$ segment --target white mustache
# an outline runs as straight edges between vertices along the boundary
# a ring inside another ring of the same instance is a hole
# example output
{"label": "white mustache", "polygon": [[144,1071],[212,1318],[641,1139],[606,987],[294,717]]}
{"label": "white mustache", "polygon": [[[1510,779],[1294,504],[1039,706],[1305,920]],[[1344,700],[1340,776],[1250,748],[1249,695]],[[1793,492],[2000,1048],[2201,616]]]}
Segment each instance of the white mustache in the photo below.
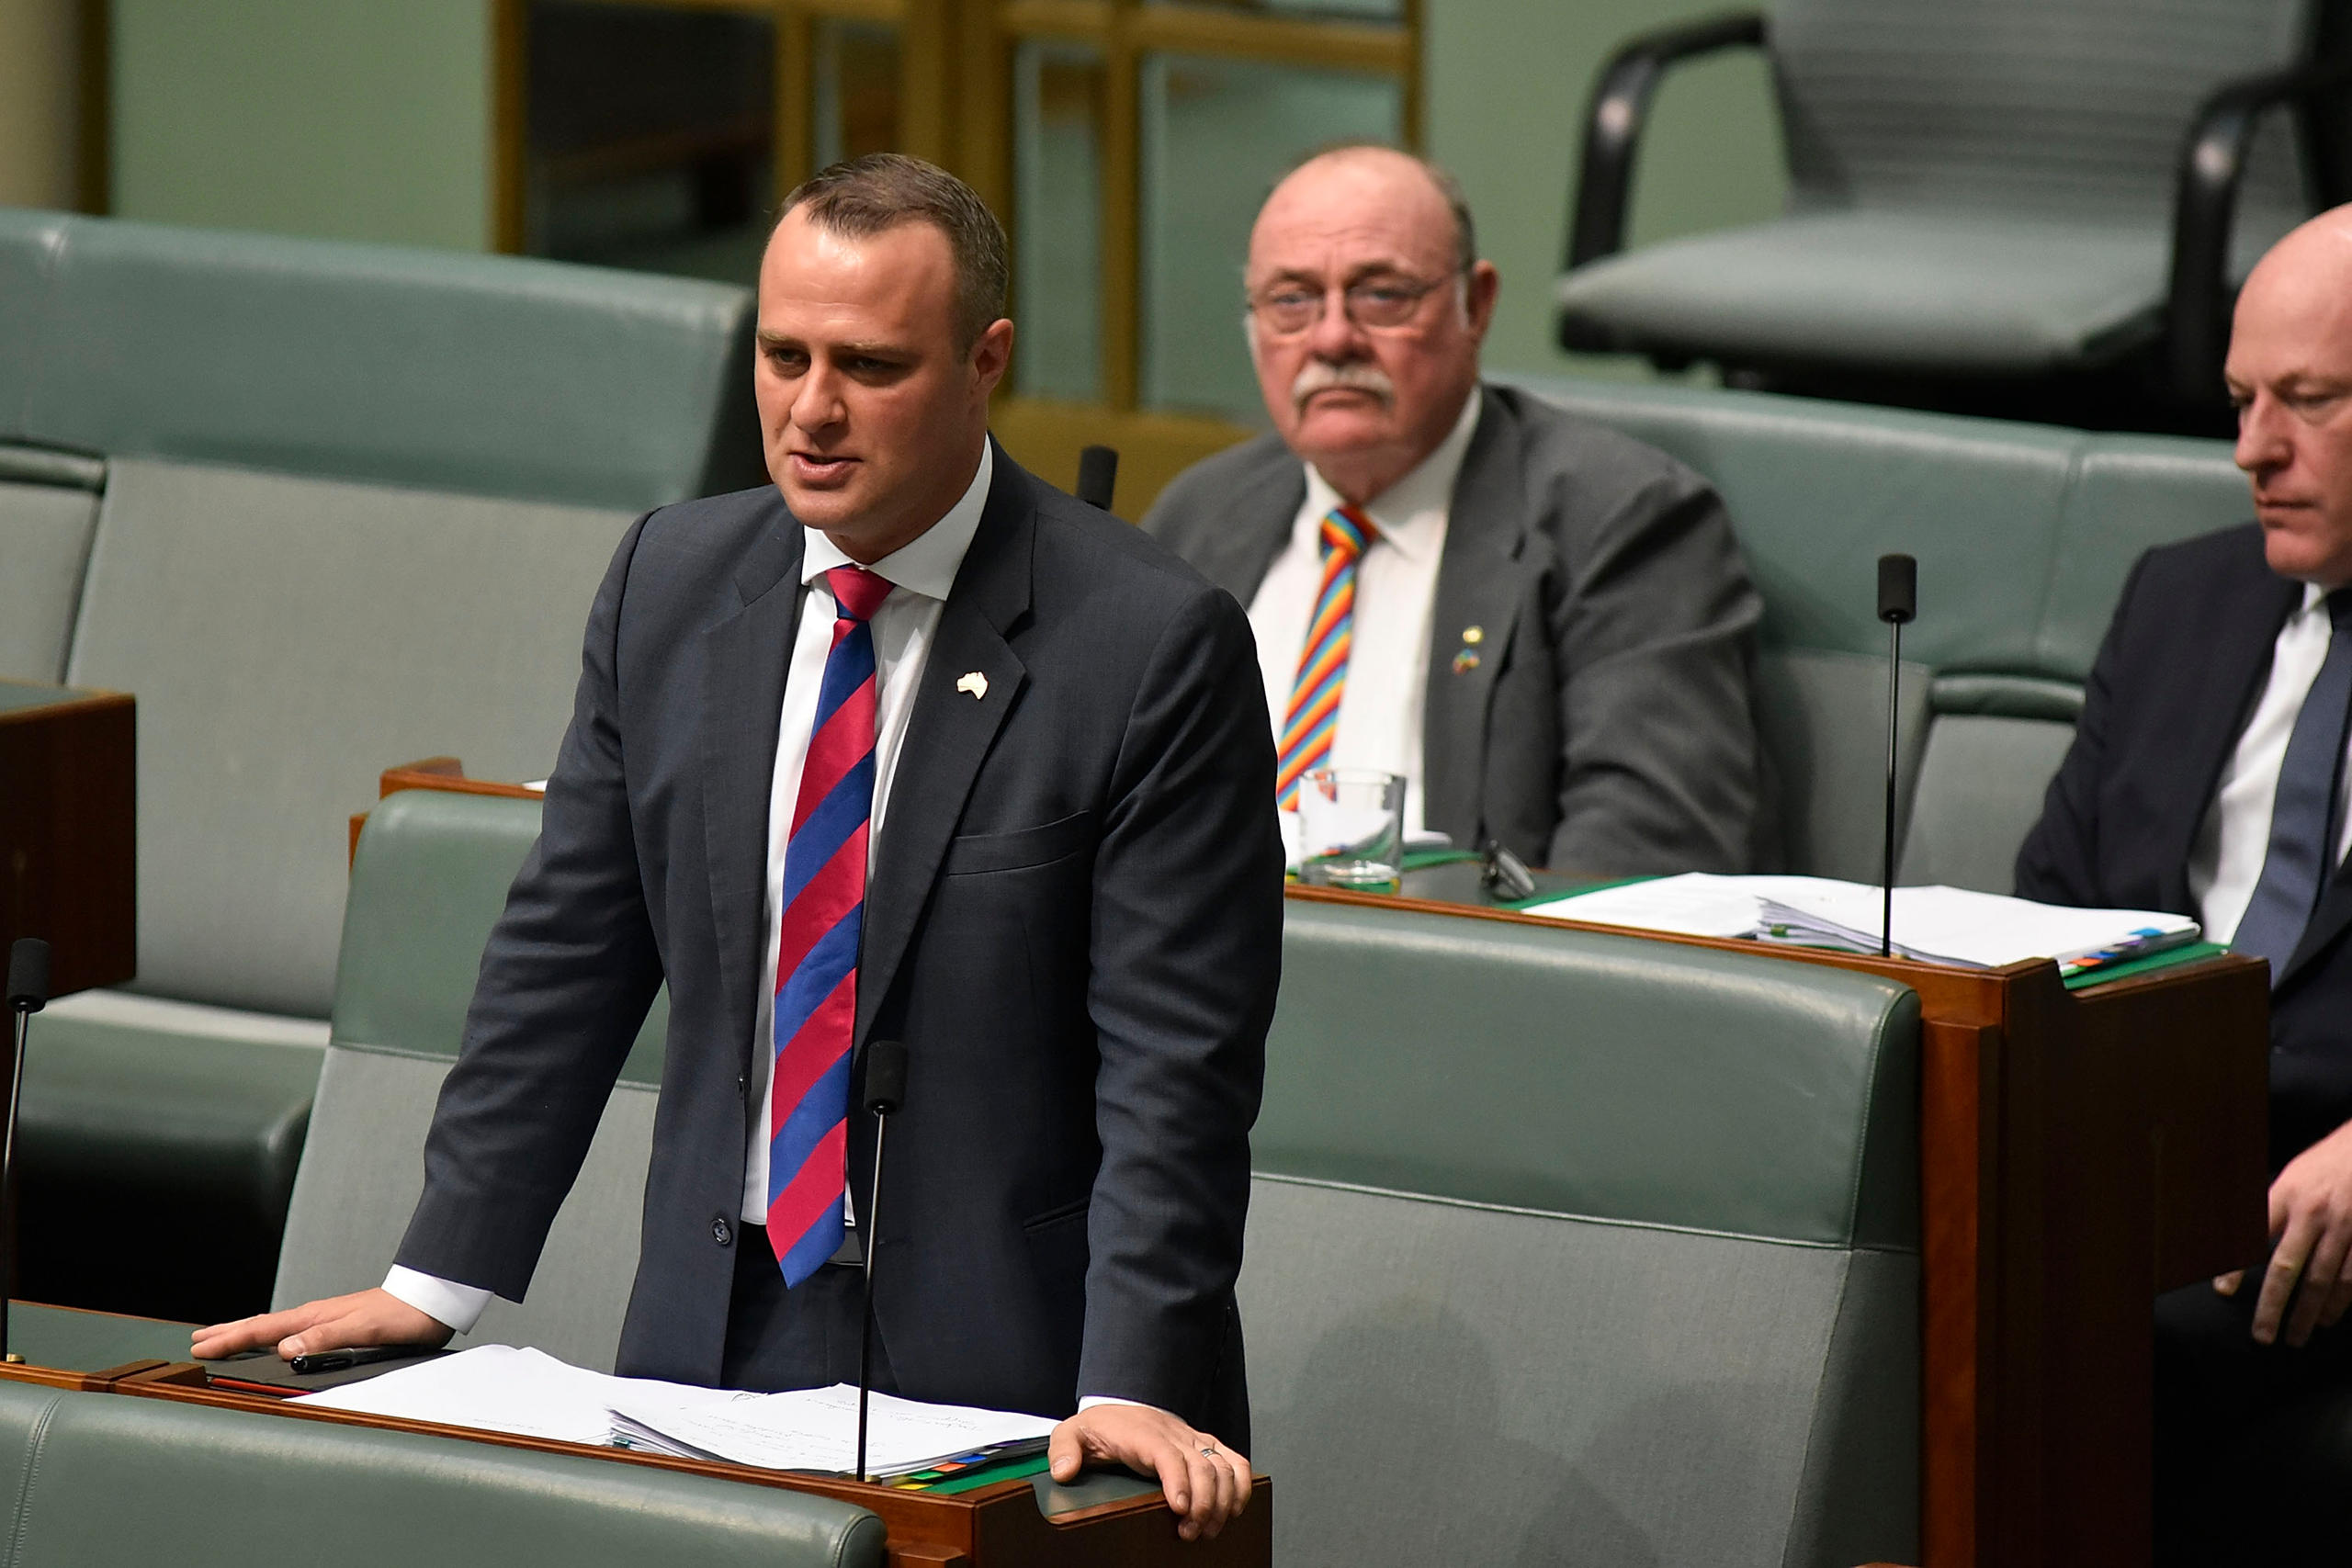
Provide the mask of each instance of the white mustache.
{"label": "white mustache", "polygon": [[1376,365],[1360,360],[1338,365],[1318,359],[1310,359],[1293,382],[1292,394],[1295,410],[1303,412],[1307,400],[1317,392],[1329,389],[1351,389],[1370,393],[1385,404],[1393,403],[1396,391],[1393,381]]}

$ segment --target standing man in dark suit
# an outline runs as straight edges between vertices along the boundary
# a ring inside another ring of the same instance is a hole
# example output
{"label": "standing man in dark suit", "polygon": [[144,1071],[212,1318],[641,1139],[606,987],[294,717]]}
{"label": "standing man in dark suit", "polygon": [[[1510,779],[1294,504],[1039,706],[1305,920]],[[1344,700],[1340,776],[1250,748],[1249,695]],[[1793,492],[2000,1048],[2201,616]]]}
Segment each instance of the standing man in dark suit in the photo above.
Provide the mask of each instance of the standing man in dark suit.
{"label": "standing man in dark suit", "polygon": [[2198,916],[2210,937],[2270,961],[2271,1252],[2252,1291],[2241,1274],[2165,1296],[2158,1303],[2158,1542],[2167,1562],[2267,1561],[2324,1527],[2340,1556],[2342,1505],[2297,1474],[2296,1424],[2352,1392],[2352,1330],[2335,1326],[2352,1302],[2352,874],[2346,870],[2345,765],[2352,700],[2352,207],[2321,215],[2278,243],[2248,278],[2238,302],[2225,376],[2241,421],[2235,461],[2250,476],[2257,523],[2155,549],[2135,565],[2092,673],[2078,732],[2017,863],[2019,894],[2057,903],[2165,909]]}
{"label": "standing man in dark suit", "polygon": [[[591,613],[576,712],[547,792],[543,829],[489,944],[464,1043],[427,1138],[425,1190],[386,1287],[199,1333],[198,1354],[447,1339],[494,1292],[519,1299],[652,994],[667,979],[672,1011],[635,1288],[616,1360],[621,1373],[763,1390],[856,1379],[861,1243],[889,1254],[877,1291],[877,1385],[912,1397],[1065,1415],[1052,1443],[1057,1475],[1102,1459],[1159,1475],[1187,1536],[1215,1532],[1248,1501],[1246,1384],[1234,1291],[1282,924],[1272,756],[1240,606],[1136,532],[1023,474],[987,437],[987,402],[1010,357],[1003,233],[970,190],[930,164],[886,154],[834,167],[788,197],[761,268],[757,394],[775,487],[660,509],[628,531]],[[910,1090],[894,1122],[878,1235],[855,1226],[873,1131],[851,1101],[854,1046],[881,1036],[908,1043]]]}
{"label": "standing man in dark suit", "polygon": [[[1565,869],[1628,874],[1770,869],[1778,852],[1753,710],[1754,634],[1761,613],[1720,500],[1703,479],[1659,452],[1510,389],[1481,385],[1477,359],[1499,285],[1495,266],[1477,258],[1468,208],[1450,177],[1420,160],[1385,148],[1347,147],[1309,160],[1277,186],[1256,220],[1247,267],[1250,342],[1273,433],[1208,459],[1177,478],[1143,525],[1250,607],[1288,808],[1300,773],[1324,764],[1376,768],[1406,778],[1408,828],[1443,831],[1463,848],[1494,838],[1527,860]],[[1320,607],[1336,594],[1352,599],[1351,648],[1334,661]]]}

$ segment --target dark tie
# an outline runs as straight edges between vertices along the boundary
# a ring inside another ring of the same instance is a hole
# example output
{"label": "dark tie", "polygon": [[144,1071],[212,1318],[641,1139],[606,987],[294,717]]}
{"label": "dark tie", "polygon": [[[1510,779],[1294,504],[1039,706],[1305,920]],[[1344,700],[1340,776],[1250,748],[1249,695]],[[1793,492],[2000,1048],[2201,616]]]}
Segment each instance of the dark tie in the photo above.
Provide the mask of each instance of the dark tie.
{"label": "dark tie", "polygon": [[2235,950],[2268,959],[2274,987],[2281,977],[2312,913],[2333,863],[2337,820],[2334,810],[2352,710],[2352,588],[2330,594],[2325,603],[2333,625],[2327,654],[2296,719],[2282,762],[2273,807],[2268,844],[2262,873],[2232,944]]}

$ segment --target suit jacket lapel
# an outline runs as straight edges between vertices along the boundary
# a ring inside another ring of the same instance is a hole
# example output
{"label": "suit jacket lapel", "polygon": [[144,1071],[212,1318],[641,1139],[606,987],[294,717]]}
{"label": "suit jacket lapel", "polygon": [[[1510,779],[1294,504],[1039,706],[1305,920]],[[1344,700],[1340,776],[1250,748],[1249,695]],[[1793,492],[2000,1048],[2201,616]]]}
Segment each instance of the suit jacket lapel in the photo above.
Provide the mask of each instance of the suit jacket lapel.
{"label": "suit jacket lapel", "polygon": [[[982,518],[940,616],[909,720],[880,829],[876,861],[866,891],[858,983],[857,1036],[862,1042],[895,976],[978,773],[1025,680],[1025,669],[1005,638],[1029,610],[1036,516],[1028,477],[999,449],[994,456],[994,476]],[[977,699],[957,683],[975,670],[986,677],[985,694]]]}
{"label": "suit jacket lapel", "polygon": [[[1479,822],[1488,704],[1514,628],[1527,570],[1522,551],[1528,525],[1520,427],[1500,400],[1481,387],[1482,411],[1452,495],[1431,620],[1422,745],[1423,820],[1429,827],[1459,833]],[[1475,626],[1479,636],[1474,644],[1463,635]]]}
{"label": "suit jacket lapel", "polygon": [[729,1026],[749,1067],[758,994],[774,980],[757,975],[764,951],[768,818],[786,682],[801,595],[802,529],[781,507],[776,524],[760,537],[734,577],[742,605],[706,633],[703,711],[699,724],[703,800],[713,919]]}
{"label": "suit jacket lapel", "polygon": [[1262,468],[1244,476],[1233,511],[1227,518],[1214,520],[1194,537],[1187,554],[1195,569],[1248,607],[1270,568],[1286,544],[1306,492],[1304,464],[1278,443],[1272,443]]}
{"label": "suit jacket lapel", "polygon": [[2248,575],[2222,587],[2203,636],[2192,630],[2181,639],[2183,655],[2194,660],[2194,698],[2182,704],[2183,725],[2175,753],[2183,763],[2169,775],[2177,782],[2165,812],[2167,822],[2160,851],[2167,908],[2194,911],[2187,872],[2196,836],[2213,801],[2223,772],[2254,705],[2258,701],[2278,633],[2301,599],[2301,587],[2272,574],[2256,551]]}

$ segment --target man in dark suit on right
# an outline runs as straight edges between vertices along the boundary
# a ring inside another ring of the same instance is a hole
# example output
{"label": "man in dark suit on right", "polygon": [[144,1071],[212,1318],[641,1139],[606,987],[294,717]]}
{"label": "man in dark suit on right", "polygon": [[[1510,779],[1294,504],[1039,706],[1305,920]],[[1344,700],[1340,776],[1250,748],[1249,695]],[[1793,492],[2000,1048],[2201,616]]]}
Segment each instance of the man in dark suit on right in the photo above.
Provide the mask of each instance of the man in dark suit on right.
{"label": "man in dark suit on right", "polygon": [[2157,1531],[2160,1562],[2276,1561],[2335,1536],[2331,1557],[2343,1553],[2345,1506],[2312,1463],[2312,1438],[2352,1392],[2352,1327],[2336,1326],[2352,1300],[2352,873],[2346,869],[2347,710],[2352,707],[2352,207],[2314,218],[2278,243],[2248,278],[2238,303],[2225,376],[2241,423],[2234,458],[2250,477],[2257,522],[2150,551],[2133,569],[2092,673],[2077,735],[2018,859],[2019,894],[2053,903],[2165,909],[2198,915],[2209,937],[2270,961],[2272,982],[2270,1255],[2240,1272],[2161,1298],[2157,1311]]}

